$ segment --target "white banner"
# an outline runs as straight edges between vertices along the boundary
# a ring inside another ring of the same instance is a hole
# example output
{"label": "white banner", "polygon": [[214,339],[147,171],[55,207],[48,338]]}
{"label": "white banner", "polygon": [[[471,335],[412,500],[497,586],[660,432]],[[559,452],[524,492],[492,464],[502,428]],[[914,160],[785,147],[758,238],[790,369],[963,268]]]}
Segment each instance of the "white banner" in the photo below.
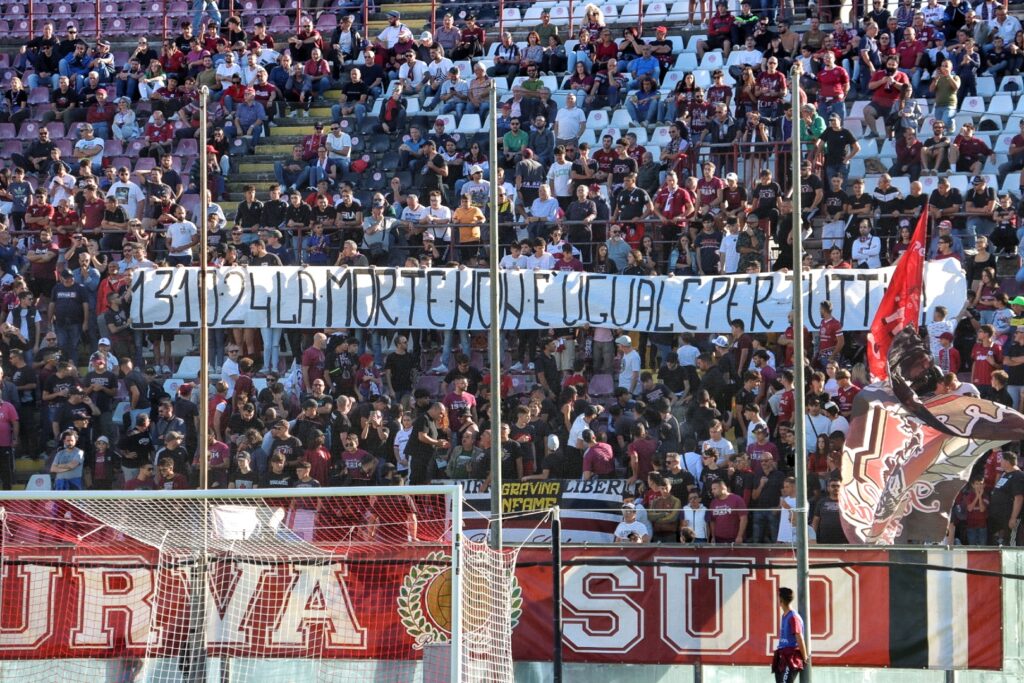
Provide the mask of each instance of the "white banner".
{"label": "white banner", "polygon": [[[335,328],[477,330],[489,328],[489,273],[483,270],[302,267],[211,268],[208,305],[209,326],[219,328]],[[583,326],[610,327],[646,332],[729,332],[729,320],[740,319],[751,332],[783,332],[788,326],[787,315],[791,309],[792,273],[772,273],[706,277],[632,276],[544,271],[503,271],[502,282],[501,328],[507,330],[535,330]],[[136,271],[132,287],[131,318],[136,329],[188,329],[199,327],[198,268],[178,267]],[[832,302],[834,315],[848,332],[867,329],[892,273],[892,268],[872,270],[814,270],[805,275],[806,327],[816,329],[820,320],[819,304],[826,299]],[[961,309],[966,300],[966,279],[958,263],[951,259],[925,264],[924,310],[928,320],[935,305],[945,305],[952,315]]]}

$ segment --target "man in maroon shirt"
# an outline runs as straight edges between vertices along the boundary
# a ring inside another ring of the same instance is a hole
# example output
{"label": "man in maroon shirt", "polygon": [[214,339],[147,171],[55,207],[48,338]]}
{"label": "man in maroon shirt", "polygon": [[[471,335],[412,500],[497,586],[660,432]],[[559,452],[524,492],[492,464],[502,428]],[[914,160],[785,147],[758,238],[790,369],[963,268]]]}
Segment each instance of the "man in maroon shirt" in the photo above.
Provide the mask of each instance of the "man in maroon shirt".
{"label": "man in maroon shirt", "polygon": [[747,518],[746,505],[743,499],[735,494],[730,493],[725,482],[718,480],[711,483],[712,499],[709,506],[708,519],[712,542],[725,544],[742,543],[747,525]]}
{"label": "man in maroon shirt", "polygon": [[905,176],[913,180],[918,180],[921,174],[921,152],[923,145],[913,128],[904,128],[901,137],[895,142],[896,158],[895,162],[888,172],[892,176]]}
{"label": "man in maroon shirt", "polygon": [[949,160],[958,172],[967,172],[975,174],[980,174],[987,158],[995,159],[995,154],[984,141],[976,137],[973,123],[965,122],[961,127],[960,132],[954,140],[949,150]]}
{"label": "man in maroon shirt", "polygon": [[871,76],[867,87],[871,93],[871,100],[864,110],[864,121],[867,128],[866,139],[877,137],[876,121],[881,118],[889,131],[887,119],[893,105],[898,100],[904,86],[911,85],[910,80],[905,73],[899,71],[899,56],[891,55],[886,58],[884,68],[876,70]]}
{"label": "man in maroon shirt", "polygon": [[904,30],[903,38],[895,47],[896,53],[899,58],[899,70],[909,77],[912,83],[919,82],[922,71],[920,67],[922,56],[927,46],[926,42],[918,40],[914,27],[908,27]]}
{"label": "man in maroon shirt", "polygon": [[847,370],[842,368],[836,371],[835,376],[838,387],[835,396],[835,401],[838,406],[840,414],[844,417],[849,418],[852,411],[853,403],[856,396],[860,391],[860,388],[853,384],[851,380],[851,373]]}
{"label": "man in maroon shirt", "polygon": [[830,301],[823,301],[820,306],[820,310],[822,318],[819,328],[819,347],[816,361],[819,367],[825,368],[830,360],[838,359],[844,345],[843,331],[840,322],[832,316],[832,305]]}
{"label": "man in maroon shirt", "polygon": [[822,67],[817,76],[819,86],[818,103],[818,113],[827,120],[831,113],[839,114],[841,122],[845,117],[845,102],[850,86],[850,78],[844,67],[836,65],[836,59],[834,51],[825,51],[822,55]]}
{"label": "man in maroon shirt", "polygon": [[971,382],[978,387],[990,387],[992,372],[1002,367],[1003,355],[1001,346],[993,341],[994,329],[992,325],[984,324],[978,330],[978,340],[972,349],[971,356],[973,360],[971,375]]}

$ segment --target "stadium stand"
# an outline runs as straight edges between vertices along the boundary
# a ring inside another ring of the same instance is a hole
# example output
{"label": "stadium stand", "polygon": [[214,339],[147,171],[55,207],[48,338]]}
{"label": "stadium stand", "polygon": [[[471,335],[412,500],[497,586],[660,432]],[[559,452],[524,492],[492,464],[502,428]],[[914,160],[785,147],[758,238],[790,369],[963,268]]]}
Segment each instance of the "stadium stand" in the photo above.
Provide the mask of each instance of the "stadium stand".
{"label": "stadium stand", "polygon": [[[752,273],[789,268],[791,192],[801,192],[807,264],[831,268],[881,267],[904,253],[913,220],[930,197],[930,258],[959,258],[972,286],[966,306],[927,328],[952,392],[970,383],[983,394],[1019,408],[1024,377],[1024,306],[1018,232],[1024,148],[1024,39],[1017,6],[996,2],[775,3],[613,0],[605,3],[511,2],[368,3],[278,0],[43,2],[0,0],[0,139],[0,265],[3,269],[4,400],[15,412],[0,411],[3,485],[19,485],[46,468],[65,429],[78,428],[85,466],[53,482],[63,486],[122,486],[142,463],[181,447],[180,474],[194,470],[197,351],[189,333],[133,331],[125,310],[126,287],[135,268],[194,263],[199,206],[198,87],[210,87],[209,241],[216,265],[482,266],[495,257],[507,268],[572,270],[626,275]],[[704,497],[717,476],[755,508],[772,509],[751,531],[757,541],[776,541],[777,507],[752,498],[763,452],[785,470],[793,464],[787,381],[792,335],[622,335],[618,329],[580,329],[510,336],[506,364],[512,478],[582,477],[577,423],[591,402],[605,405],[596,437],[611,446],[618,469],[646,489],[656,468],[675,481],[666,453],[702,454],[716,459],[691,484]],[[220,486],[233,482],[232,452],[253,451],[258,473],[275,452],[328,459],[324,485],[364,479],[345,443],[376,459],[380,481],[409,473],[404,447],[430,400],[444,401],[452,443],[472,454],[490,437],[482,336],[365,330],[296,331],[237,329],[211,335],[216,388],[211,410]],[[864,374],[862,334],[826,328],[813,335],[812,423],[820,437],[809,454],[822,504],[820,540],[829,539],[826,482],[836,475],[843,421]],[[965,517],[954,533],[970,542],[1008,541],[996,454],[979,468],[992,513]],[[490,182],[501,182],[500,255],[484,250]],[[799,184],[790,175],[789,137],[798,124],[806,142]],[[488,160],[487,133],[496,117],[500,157]],[[488,110],[490,81],[498,83],[499,110]],[[484,472],[448,469],[428,475],[474,477]]]}

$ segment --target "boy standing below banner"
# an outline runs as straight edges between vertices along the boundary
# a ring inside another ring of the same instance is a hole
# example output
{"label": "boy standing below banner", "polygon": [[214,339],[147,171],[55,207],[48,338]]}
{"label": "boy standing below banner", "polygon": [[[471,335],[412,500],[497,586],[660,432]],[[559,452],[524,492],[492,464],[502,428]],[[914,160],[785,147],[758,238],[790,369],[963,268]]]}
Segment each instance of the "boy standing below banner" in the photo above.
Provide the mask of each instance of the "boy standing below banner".
{"label": "boy standing below banner", "polygon": [[806,646],[803,634],[804,628],[802,617],[791,607],[794,596],[792,589],[785,587],[780,587],[778,591],[779,607],[781,614],[778,644],[773,657],[772,668],[776,683],[791,683],[798,680],[808,658]]}

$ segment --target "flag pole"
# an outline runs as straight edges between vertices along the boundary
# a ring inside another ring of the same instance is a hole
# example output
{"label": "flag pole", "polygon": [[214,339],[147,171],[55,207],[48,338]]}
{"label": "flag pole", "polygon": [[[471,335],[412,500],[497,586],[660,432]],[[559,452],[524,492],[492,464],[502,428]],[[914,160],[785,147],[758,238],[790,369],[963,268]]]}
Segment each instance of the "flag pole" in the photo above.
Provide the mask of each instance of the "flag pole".
{"label": "flag pole", "polygon": [[791,235],[793,268],[793,287],[792,292],[794,343],[794,415],[796,500],[795,529],[795,546],[797,561],[797,608],[804,621],[804,635],[807,661],[801,679],[805,683],[810,683],[812,676],[810,658],[811,648],[811,619],[809,599],[808,507],[807,484],[807,456],[805,424],[805,366],[803,292],[802,208],[799,182],[801,165],[801,122],[799,116],[799,68],[795,64],[790,74],[792,91],[793,123],[791,137],[791,169],[793,190]]}

